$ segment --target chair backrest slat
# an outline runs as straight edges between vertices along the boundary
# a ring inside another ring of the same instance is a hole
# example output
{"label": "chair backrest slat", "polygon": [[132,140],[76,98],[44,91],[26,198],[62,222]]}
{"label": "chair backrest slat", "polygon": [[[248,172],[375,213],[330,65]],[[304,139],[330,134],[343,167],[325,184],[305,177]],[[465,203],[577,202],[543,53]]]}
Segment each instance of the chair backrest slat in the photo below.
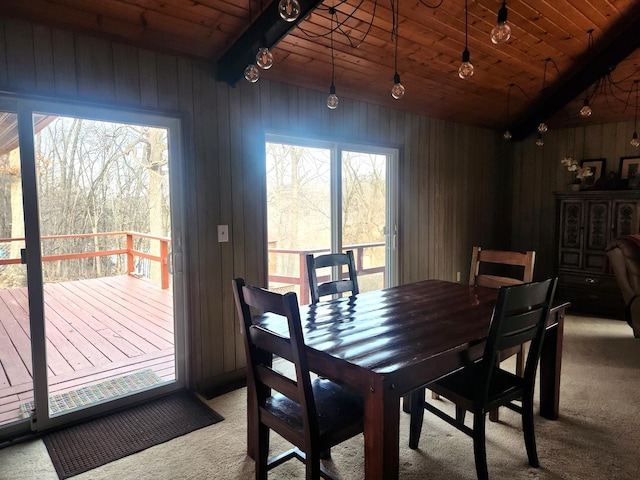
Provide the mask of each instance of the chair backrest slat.
{"label": "chair backrest slat", "polygon": [[[354,295],[359,293],[355,261],[353,251],[350,250],[344,253],[336,253],[321,255],[315,257],[311,254],[306,255],[307,272],[311,297],[311,303],[317,303],[322,296],[348,292]],[[317,274],[318,269],[328,267],[340,267],[340,277],[337,281],[319,282]],[[347,271],[348,279],[342,278],[345,273],[341,271],[343,266],[347,266]]]}
{"label": "chair backrest slat", "polygon": [[258,381],[295,401],[296,403],[300,404],[301,402],[299,394],[297,382],[274,370],[263,365],[258,365],[255,370]]}

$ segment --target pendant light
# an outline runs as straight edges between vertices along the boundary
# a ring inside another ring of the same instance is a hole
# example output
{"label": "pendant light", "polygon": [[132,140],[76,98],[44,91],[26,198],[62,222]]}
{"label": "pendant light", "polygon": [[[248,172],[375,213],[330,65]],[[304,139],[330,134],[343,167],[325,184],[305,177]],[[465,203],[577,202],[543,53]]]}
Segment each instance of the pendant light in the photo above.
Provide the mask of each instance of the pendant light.
{"label": "pendant light", "polygon": [[490,35],[492,43],[497,45],[506,43],[510,39],[511,33],[511,29],[507,22],[507,15],[506,0],[504,0],[501,7],[498,12],[497,24],[492,30]]}
{"label": "pendant light", "polygon": [[278,6],[278,10],[281,18],[288,22],[293,22],[297,20],[299,16],[301,11],[300,4],[298,0],[280,0]]}
{"label": "pendant light", "polygon": [[[249,63],[249,65],[245,68],[244,73],[244,77],[248,82],[252,83],[256,83],[259,79],[260,74],[258,69],[254,63]],[[251,0],[249,0],[249,25],[251,28],[252,21],[252,17]]]}
{"label": "pendant light", "polygon": [[[263,38],[262,47],[260,47],[256,55],[256,65],[262,69],[267,70],[271,68],[274,60],[273,55],[266,46],[267,45],[266,38]],[[260,13],[264,12],[263,11],[263,4],[261,0],[260,5]]]}
{"label": "pendant light", "polygon": [[537,138],[536,143],[535,141],[536,146],[540,147],[544,145],[544,141],[542,135],[543,134],[539,132]]}
{"label": "pendant light", "polygon": [[339,103],[339,99],[336,93],[336,89],[334,83],[334,74],[335,70],[334,59],[333,29],[334,14],[336,16],[336,10],[332,6],[329,11],[331,15],[330,45],[331,53],[331,83],[329,91],[329,95],[327,98],[326,104],[329,109],[333,110],[337,108]]}
{"label": "pendant light", "polygon": [[[537,128],[538,134],[539,132],[538,140],[536,143],[538,146],[538,141],[541,141],[541,135],[539,135],[548,131],[548,125],[543,121],[541,121],[538,126]],[[547,66],[548,64],[551,60],[551,58],[545,58],[545,63],[543,77],[542,91],[543,93],[546,87],[546,76]]]}
{"label": "pendant light", "polygon": [[391,90],[391,94],[394,99],[400,99],[404,96],[405,92],[405,87],[402,85],[398,71],[397,65],[398,61],[398,27],[399,21],[398,16],[399,4],[399,0],[395,0],[395,4],[392,4],[392,7],[395,7],[393,11],[393,20],[392,35],[395,40],[395,54],[394,67],[395,71],[393,79],[394,84]]}
{"label": "pendant light", "polygon": [[[585,91],[585,96],[582,107],[579,111],[579,114],[583,117],[588,117],[592,115],[592,110],[589,104],[588,87]],[[588,36],[588,52],[590,52],[593,44],[593,29],[587,30]],[[594,92],[595,94],[595,89]]]}
{"label": "pendant light", "polygon": [[634,147],[638,147],[640,146],[640,142],[638,139],[637,129],[638,111],[638,80],[635,80],[634,83],[636,91],[635,113],[634,120],[634,132],[632,136],[632,141],[631,139],[630,144]]}
{"label": "pendant light", "polygon": [[273,55],[267,47],[260,47],[256,55],[256,62],[257,66],[265,70],[271,68],[273,64]]}
{"label": "pendant light", "polygon": [[469,79],[474,73],[474,66],[470,62],[470,53],[468,49],[468,0],[465,0],[465,48],[462,54],[462,63],[458,70],[458,74],[461,79]]}
{"label": "pendant light", "polygon": [[506,112],[506,123],[507,127],[504,133],[503,134],[503,138],[508,141],[512,138],[512,134],[510,130],[509,131],[510,116],[510,112],[509,108],[510,104],[510,95],[512,87],[516,84],[512,83],[509,85],[507,97]]}

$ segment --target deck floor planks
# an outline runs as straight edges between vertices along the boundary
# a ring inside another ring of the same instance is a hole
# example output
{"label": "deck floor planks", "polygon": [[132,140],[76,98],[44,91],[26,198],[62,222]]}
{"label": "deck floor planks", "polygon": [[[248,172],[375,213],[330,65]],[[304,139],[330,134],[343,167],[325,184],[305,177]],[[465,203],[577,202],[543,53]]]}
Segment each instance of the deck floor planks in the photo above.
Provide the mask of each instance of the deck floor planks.
{"label": "deck floor planks", "polygon": [[[20,325],[14,313],[18,306],[13,296],[7,293],[0,298],[0,353],[2,360],[1,364],[4,377],[7,378],[10,384],[21,383],[31,378],[31,347],[29,336]],[[1,294],[7,291],[0,291]]]}
{"label": "deck floor planks", "polygon": [[69,290],[59,285],[54,285],[50,284],[45,287],[51,291],[51,297],[55,296],[58,301],[54,307],[87,341],[85,348],[93,348],[97,350],[102,358],[97,358],[93,364],[98,365],[128,358],[126,354],[119,348],[115,346],[106,338],[100,333],[105,330],[104,324],[94,317],[91,312],[88,305],[84,305],[81,300],[78,306],[78,299],[73,297],[69,297]]}
{"label": "deck floor planks", "polygon": [[[47,320],[47,353],[48,363],[52,372],[56,375],[88,367],[90,363],[78,349],[65,333],[65,322],[52,309],[47,309],[45,316]],[[16,297],[23,308],[28,310],[28,299],[26,290],[21,289],[19,292],[14,292]],[[79,338],[75,343],[80,344]],[[72,360],[73,364],[69,363]]]}
{"label": "deck floor planks", "polygon": [[[145,311],[154,312],[158,318],[162,321],[162,324],[166,324],[166,316],[172,314],[173,310],[173,296],[170,289],[164,290],[158,290],[157,286],[148,281],[142,281],[137,289],[145,294],[137,297],[137,298],[145,308]],[[118,277],[113,277],[114,280],[110,282],[103,282],[106,288],[110,288],[115,294],[120,294],[123,288],[127,288],[127,285],[131,280],[123,276]]]}
{"label": "deck floor planks", "polygon": [[[127,287],[123,283],[120,288],[115,288],[114,284],[105,285],[105,292],[108,288],[112,293],[108,296],[112,301],[136,316],[141,321],[150,322],[158,328],[150,327],[150,331],[154,331],[157,335],[170,341],[173,337],[173,324],[166,321],[167,314],[173,311],[171,308],[164,312],[156,309],[156,305],[160,305],[166,301],[167,294],[161,295],[148,293],[143,296],[137,296],[133,300],[122,291]],[[146,292],[143,285],[140,290]],[[143,281],[140,283],[148,283]]]}
{"label": "deck floor planks", "polygon": [[[84,364],[91,354],[96,362],[85,368],[74,369],[57,375],[49,368],[49,384],[50,394],[60,393],[149,368],[165,381],[175,380],[175,353],[172,333],[169,341],[159,338],[157,332],[162,331],[165,336],[173,331],[173,303],[171,290],[162,290],[150,282],[126,276],[45,285],[45,314],[47,318],[47,337],[54,330],[56,336],[65,336],[75,347],[56,350],[70,366]],[[19,404],[33,399],[33,388],[31,376],[22,359],[28,359],[30,364],[30,349],[29,336],[23,327],[28,325],[28,317],[25,309],[26,289],[0,289],[0,373],[0,424],[16,420]],[[23,369],[19,382],[13,381],[3,373],[7,365],[10,369],[19,366]],[[7,323],[16,337],[21,330],[22,342],[19,352],[6,333]],[[120,350],[123,344],[130,346],[134,355],[131,359]],[[153,338],[165,348],[159,348],[143,338]],[[129,322],[135,325],[131,330],[123,327],[121,322]],[[104,302],[90,290],[102,292]],[[142,343],[149,351],[145,353],[135,343]],[[129,303],[136,306],[129,311],[123,306]],[[114,356],[105,355],[104,350],[110,352]],[[117,311],[110,310],[111,306],[117,307]],[[120,336],[126,334],[127,340]]]}
{"label": "deck floor planks", "polygon": [[147,319],[148,314],[142,309],[135,307],[136,297],[131,298],[132,309],[110,297],[101,295],[89,285],[85,281],[80,281],[74,286],[86,294],[85,299],[93,308],[106,314],[113,320],[112,329],[124,338],[130,339],[134,345],[145,352],[153,351],[158,348],[166,348],[172,344],[173,334],[168,335],[166,330],[158,327]]}
{"label": "deck floor planks", "polygon": [[133,357],[141,354],[147,351],[152,351],[155,347],[136,335],[131,335],[132,332],[126,326],[128,319],[120,315],[116,312],[108,311],[101,297],[96,298],[89,294],[87,288],[78,282],[73,282],[73,287],[69,286],[70,281],[60,285],[68,290],[66,295],[74,298],[77,304],[100,323],[101,327],[95,330],[128,357]]}

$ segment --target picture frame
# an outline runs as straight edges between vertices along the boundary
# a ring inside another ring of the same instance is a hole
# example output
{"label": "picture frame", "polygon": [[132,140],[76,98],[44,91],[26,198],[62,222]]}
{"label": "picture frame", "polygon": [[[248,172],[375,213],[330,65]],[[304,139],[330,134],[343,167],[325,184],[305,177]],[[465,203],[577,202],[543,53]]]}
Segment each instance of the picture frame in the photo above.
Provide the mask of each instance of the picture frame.
{"label": "picture frame", "polygon": [[619,171],[621,180],[627,180],[631,177],[636,177],[640,176],[640,156],[632,156],[628,157],[620,157],[620,167]]}
{"label": "picture frame", "polygon": [[602,176],[606,171],[605,167],[606,163],[606,158],[599,158],[597,159],[587,159],[581,160],[580,165],[581,168],[588,168],[593,172],[593,176],[585,177],[583,180],[584,184],[588,186],[593,186]]}

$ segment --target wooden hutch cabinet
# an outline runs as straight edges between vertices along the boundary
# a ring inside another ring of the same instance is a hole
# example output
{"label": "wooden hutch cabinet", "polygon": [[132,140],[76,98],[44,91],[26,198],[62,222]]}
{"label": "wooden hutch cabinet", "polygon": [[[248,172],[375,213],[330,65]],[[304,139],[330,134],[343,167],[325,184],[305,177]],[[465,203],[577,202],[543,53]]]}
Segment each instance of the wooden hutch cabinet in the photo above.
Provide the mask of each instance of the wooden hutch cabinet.
{"label": "wooden hutch cabinet", "polygon": [[557,264],[559,281],[556,294],[558,298],[571,301],[573,311],[596,314],[616,318],[622,318],[624,306],[623,299],[613,274],[605,271],[605,247],[610,240],[620,235],[640,233],[640,191],[636,190],[561,192],[555,194],[557,202],[558,234],[558,253]]}

